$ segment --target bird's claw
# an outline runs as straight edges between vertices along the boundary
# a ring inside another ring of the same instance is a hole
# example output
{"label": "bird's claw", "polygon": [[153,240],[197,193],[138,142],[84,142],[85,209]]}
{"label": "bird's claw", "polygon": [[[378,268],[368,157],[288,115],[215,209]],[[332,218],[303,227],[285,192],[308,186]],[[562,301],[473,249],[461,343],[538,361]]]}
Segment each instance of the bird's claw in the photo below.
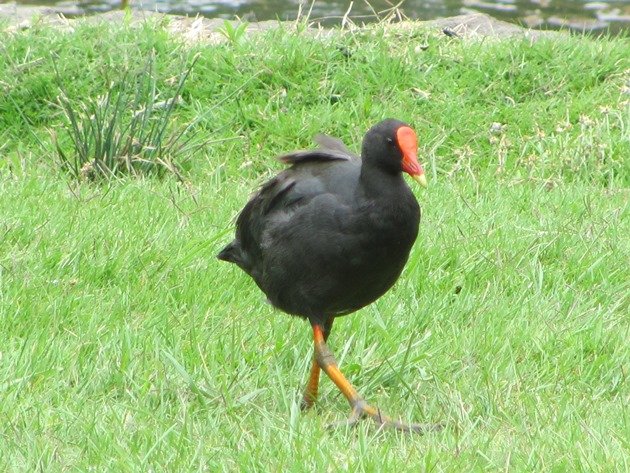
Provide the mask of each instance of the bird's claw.
{"label": "bird's claw", "polygon": [[300,410],[304,412],[310,410],[315,404],[315,400],[310,398],[305,395],[302,399],[300,403]]}
{"label": "bird's claw", "polygon": [[390,428],[404,432],[423,434],[429,432],[436,432],[442,430],[444,426],[443,424],[423,424],[411,423],[407,424],[397,420],[394,420],[383,414],[380,409],[371,407],[363,401],[358,401],[352,406],[352,410],[350,415],[346,421],[332,423],[328,427],[332,429],[345,426],[351,428],[355,427],[361,419],[369,417],[378,425],[379,429],[386,429]]}

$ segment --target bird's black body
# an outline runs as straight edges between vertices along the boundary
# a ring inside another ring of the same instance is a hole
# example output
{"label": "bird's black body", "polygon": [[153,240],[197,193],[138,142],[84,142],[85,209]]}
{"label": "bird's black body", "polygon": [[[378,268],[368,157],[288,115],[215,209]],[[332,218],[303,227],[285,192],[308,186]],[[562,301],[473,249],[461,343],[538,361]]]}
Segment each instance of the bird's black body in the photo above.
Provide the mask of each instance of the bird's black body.
{"label": "bird's black body", "polygon": [[236,238],[217,255],[221,259],[235,263],[251,276],[273,305],[290,314],[306,317],[312,322],[324,322],[333,317],[350,313],[370,304],[386,292],[397,280],[408,258],[410,250],[417,236],[420,214],[418,203],[401,175],[401,153],[390,137],[404,123],[387,119],[370,130],[364,139],[361,159],[354,155],[339,141],[328,137],[319,138],[320,149],[293,153],[279,159],[292,165],[264,185],[247,204],[237,219]]}

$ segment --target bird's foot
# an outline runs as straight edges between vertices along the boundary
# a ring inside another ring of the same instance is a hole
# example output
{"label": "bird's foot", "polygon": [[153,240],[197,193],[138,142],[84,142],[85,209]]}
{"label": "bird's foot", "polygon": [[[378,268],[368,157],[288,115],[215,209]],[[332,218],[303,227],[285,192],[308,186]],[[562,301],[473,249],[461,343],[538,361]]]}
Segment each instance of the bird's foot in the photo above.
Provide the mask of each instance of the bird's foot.
{"label": "bird's foot", "polygon": [[300,408],[302,411],[306,411],[311,409],[315,404],[316,399],[314,399],[310,396],[306,394],[304,394],[300,404]]}
{"label": "bird's foot", "polygon": [[343,426],[353,427],[357,425],[359,421],[363,418],[369,417],[382,429],[390,428],[404,432],[423,434],[427,432],[438,431],[443,428],[443,424],[423,424],[411,423],[407,424],[397,420],[394,420],[383,414],[380,410],[369,405],[364,400],[359,400],[352,404],[352,411],[349,417],[346,421],[335,423],[330,426],[332,428]]}

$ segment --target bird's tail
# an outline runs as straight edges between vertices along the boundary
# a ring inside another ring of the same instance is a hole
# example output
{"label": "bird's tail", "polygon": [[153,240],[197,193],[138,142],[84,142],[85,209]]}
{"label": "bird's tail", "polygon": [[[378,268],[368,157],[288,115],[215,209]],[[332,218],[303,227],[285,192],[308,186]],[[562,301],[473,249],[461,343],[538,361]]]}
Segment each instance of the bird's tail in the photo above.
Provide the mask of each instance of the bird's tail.
{"label": "bird's tail", "polygon": [[230,243],[218,253],[217,258],[221,260],[237,264],[238,266],[243,267],[245,262],[242,256],[242,253],[239,241],[235,240]]}

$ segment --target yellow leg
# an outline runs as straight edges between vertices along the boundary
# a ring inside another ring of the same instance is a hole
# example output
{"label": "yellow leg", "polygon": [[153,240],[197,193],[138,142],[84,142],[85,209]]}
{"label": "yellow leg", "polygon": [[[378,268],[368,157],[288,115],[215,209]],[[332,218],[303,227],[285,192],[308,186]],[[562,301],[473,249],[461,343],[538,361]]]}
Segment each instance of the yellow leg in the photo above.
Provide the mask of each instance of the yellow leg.
{"label": "yellow leg", "polygon": [[[352,411],[347,423],[352,426],[356,424],[361,418],[366,416],[372,418],[379,426],[388,427],[407,432],[415,432],[422,433],[428,430],[436,430],[442,427],[437,425],[406,424],[383,415],[380,410],[371,406],[364,401],[353,386],[345,377],[340,370],[333,354],[326,344],[326,338],[324,328],[318,324],[313,324],[313,328],[315,351],[315,357],[319,366],[335,384],[344,395],[350,404]],[[319,371],[316,376],[319,377]],[[314,369],[310,372],[313,373]]]}
{"label": "yellow leg", "polygon": [[318,362],[314,356],[312,363],[309,379],[304,392],[301,406],[303,410],[304,409],[308,409],[312,407],[316,401],[318,396],[318,389],[320,374],[320,368]]}
{"label": "yellow leg", "polygon": [[[301,407],[304,410],[311,408],[317,400],[320,375],[321,370],[315,354],[314,353],[311,367],[310,374],[303,396]],[[326,323],[323,329],[323,340],[326,341],[331,331],[334,318],[330,318]]]}

